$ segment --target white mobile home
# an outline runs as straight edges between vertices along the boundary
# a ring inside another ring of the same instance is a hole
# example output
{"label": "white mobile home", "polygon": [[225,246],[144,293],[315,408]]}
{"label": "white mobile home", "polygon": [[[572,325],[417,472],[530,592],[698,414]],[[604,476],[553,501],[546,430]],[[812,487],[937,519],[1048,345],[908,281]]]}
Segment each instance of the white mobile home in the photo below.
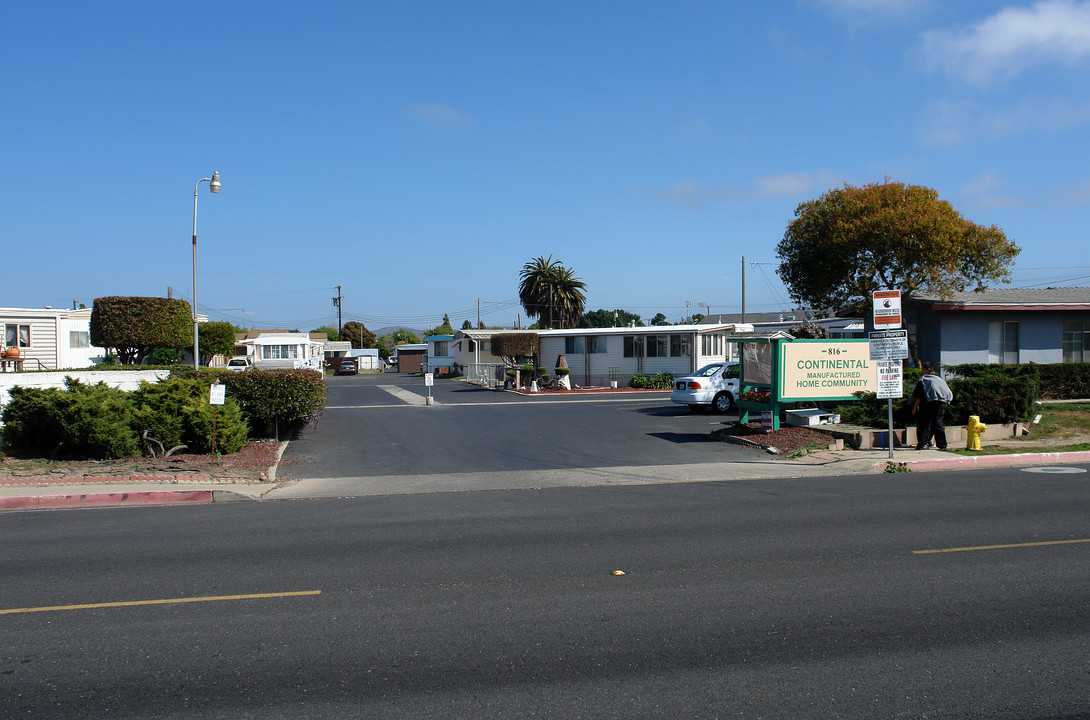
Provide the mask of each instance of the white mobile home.
{"label": "white mobile home", "polygon": [[679,325],[667,326],[549,330],[538,331],[540,339],[540,362],[551,374],[559,355],[564,355],[570,371],[572,385],[587,386],[606,386],[616,380],[619,387],[627,387],[632,375],[639,373],[648,377],[665,371],[681,377],[711,362],[736,359],[738,349],[729,339],[735,325]]}
{"label": "white mobile home", "polygon": [[55,309],[47,307],[40,309],[12,308],[0,308],[0,345],[6,348],[10,347],[19,348],[20,364],[24,370],[52,370],[90,367],[106,355],[106,349],[91,346],[89,330],[92,308],[68,309]]}

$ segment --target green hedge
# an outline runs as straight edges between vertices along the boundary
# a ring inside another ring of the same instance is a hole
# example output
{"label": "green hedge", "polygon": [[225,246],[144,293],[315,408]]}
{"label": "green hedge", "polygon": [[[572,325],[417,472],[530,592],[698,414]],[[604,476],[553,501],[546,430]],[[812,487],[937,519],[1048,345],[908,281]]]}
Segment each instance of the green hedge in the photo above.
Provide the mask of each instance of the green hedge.
{"label": "green hedge", "polygon": [[1038,365],[1041,381],[1041,399],[1081,399],[1090,398],[1090,363],[1058,363]]}
{"label": "green hedge", "polygon": [[[982,422],[999,424],[1028,421],[1033,417],[1037,400],[1041,395],[1042,382],[1040,368],[1049,367],[1034,364],[1022,365],[1000,365],[965,364],[947,367],[947,382],[953,393],[953,401],[944,409],[944,423],[951,425],[964,425],[970,416],[979,416]],[[836,409],[843,422],[873,427],[882,427],[888,424],[887,401],[878,399],[874,393],[856,393],[857,402],[839,405]],[[902,427],[915,425],[917,418],[910,413],[910,396],[921,375],[919,369],[907,369],[904,374],[904,397],[893,401],[894,425]]]}
{"label": "green hedge", "polygon": [[4,423],[3,437],[13,453],[33,457],[84,459],[113,459],[138,456],[146,446],[160,448],[141,439],[145,429],[168,450],[180,444],[197,453],[210,453],[212,440],[212,418],[215,411],[215,444],[217,452],[227,454],[238,451],[247,440],[247,427],[237,403],[229,398],[224,406],[213,411],[207,400],[207,386],[199,382],[175,379],[155,384],[144,382],[139,390],[129,393],[100,383],[88,385],[67,377],[64,389],[17,386],[10,389],[11,399],[0,414]]}
{"label": "green hedge", "polygon": [[311,370],[279,369],[263,370],[253,369],[242,372],[233,372],[222,370],[203,370],[198,373],[191,368],[176,368],[171,371],[172,376],[187,378],[199,377],[206,385],[216,379],[225,384],[227,395],[237,401],[252,431],[270,436],[285,429],[290,432],[312,424],[321,416],[325,402],[325,387],[322,373]]}
{"label": "green hedge", "polygon": [[653,376],[648,377],[640,373],[633,374],[630,380],[629,386],[633,388],[646,389],[660,389],[667,390],[672,389],[673,383],[675,377],[672,373],[666,372],[660,372]]}

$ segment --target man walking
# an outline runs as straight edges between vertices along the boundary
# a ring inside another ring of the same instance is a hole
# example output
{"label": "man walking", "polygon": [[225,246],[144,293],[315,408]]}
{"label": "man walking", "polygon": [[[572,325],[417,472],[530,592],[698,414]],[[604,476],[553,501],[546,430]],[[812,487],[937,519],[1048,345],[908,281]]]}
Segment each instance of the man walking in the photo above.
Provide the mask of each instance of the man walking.
{"label": "man walking", "polygon": [[931,442],[932,436],[938,449],[944,450],[948,447],[943,420],[943,409],[953,398],[952,392],[945,381],[934,373],[932,363],[924,362],[920,364],[923,374],[909,399],[912,403],[911,412],[917,416],[917,438],[916,451],[932,447]]}

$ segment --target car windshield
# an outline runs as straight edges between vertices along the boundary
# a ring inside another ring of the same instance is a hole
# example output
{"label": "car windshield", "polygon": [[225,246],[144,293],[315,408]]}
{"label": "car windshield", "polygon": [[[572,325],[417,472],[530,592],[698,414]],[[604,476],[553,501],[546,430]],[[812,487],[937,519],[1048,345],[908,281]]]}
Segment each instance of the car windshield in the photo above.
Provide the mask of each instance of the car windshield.
{"label": "car windshield", "polygon": [[697,371],[693,376],[702,377],[709,377],[717,373],[723,365],[719,363],[715,363],[704,367]]}

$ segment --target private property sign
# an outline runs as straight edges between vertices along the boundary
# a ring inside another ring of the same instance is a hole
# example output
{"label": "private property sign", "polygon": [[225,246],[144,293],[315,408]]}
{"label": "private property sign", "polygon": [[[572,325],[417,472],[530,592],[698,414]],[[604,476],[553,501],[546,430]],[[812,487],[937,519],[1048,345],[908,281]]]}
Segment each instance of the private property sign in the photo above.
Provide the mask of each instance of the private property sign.
{"label": "private property sign", "polygon": [[851,399],[856,391],[875,392],[877,379],[874,366],[870,359],[870,342],[865,339],[838,339],[834,340],[799,340],[779,343],[780,357],[779,400],[784,401]]}

